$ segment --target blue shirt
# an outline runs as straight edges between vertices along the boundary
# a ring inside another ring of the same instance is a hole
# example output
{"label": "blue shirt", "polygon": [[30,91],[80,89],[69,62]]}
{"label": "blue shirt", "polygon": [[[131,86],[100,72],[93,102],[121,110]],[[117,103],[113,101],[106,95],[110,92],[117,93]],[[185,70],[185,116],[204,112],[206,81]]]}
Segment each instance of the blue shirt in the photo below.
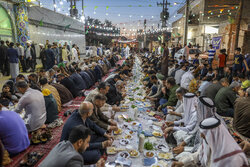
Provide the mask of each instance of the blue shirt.
{"label": "blue shirt", "polygon": [[209,58],[214,58],[214,56],[216,52],[214,49],[210,49],[209,48],[208,53]]}
{"label": "blue shirt", "polygon": [[30,145],[30,141],[29,141],[27,129],[22,119],[16,112],[12,111],[0,111],[0,139],[2,142],[6,150],[11,154],[16,154],[21,152],[27,148]]}

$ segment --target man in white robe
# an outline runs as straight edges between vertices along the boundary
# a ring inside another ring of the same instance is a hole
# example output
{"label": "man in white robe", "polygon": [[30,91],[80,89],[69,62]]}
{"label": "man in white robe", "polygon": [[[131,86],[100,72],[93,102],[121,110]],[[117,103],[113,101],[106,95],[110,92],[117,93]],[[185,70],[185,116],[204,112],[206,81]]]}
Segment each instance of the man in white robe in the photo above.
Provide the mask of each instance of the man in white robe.
{"label": "man in white robe", "polygon": [[189,85],[192,79],[194,79],[194,75],[193,74],[194,69],[195,68],[191,67],[190,68],[187,72],[182,75],[181,82],[180,83],[181,87],[182,87],[188,90],[189,89]]}
{"label": "man in white robe", "polygon": [[[164,131],[164,135],[167,137],[169,132],[173,131],[177,131],[181,130],[185,132],[190,132],[194,129],[197,122],[197,102],[197,98],[195,94],[191,93],[186,93],[184,96],[183,103],[184,113],[184,117],[180,120],[172,122],[166,122],[167,127],[168,126]],[[185,126],[179,126],[183,124]],[[173,127],[169,127],[172,125],[174,125]]]}
{"label": "man in white robe", "polygon": [[248,167],[248,162],[246,156],[242,150],[239,146],[235,141],[226,128],[223,124],[221,124],[220,120],[216,118],[207,118],[200,123],[200,131],[202,138],[202,144],[199,148],[198,151],[194,153],[180,159],[179,162],[173,162],[171,167],[195,167],[199,166],[206,167]]}

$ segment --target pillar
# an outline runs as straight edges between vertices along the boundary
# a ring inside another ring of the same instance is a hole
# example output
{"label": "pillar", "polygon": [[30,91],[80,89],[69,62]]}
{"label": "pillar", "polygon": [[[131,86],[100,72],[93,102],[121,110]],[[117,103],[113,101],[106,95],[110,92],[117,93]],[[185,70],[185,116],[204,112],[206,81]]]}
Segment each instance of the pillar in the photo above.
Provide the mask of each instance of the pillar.
{"label": "pillar", "polygon": [[22,3],[17,4],[14,6],[16,19],[17,35],[17,41],[23,46],[25,46],[27,41],[30,39],[29,34],[29,30],[28,25],[29,27],[28,17],[28,13],[27,8],[24,3],[20,2]]}

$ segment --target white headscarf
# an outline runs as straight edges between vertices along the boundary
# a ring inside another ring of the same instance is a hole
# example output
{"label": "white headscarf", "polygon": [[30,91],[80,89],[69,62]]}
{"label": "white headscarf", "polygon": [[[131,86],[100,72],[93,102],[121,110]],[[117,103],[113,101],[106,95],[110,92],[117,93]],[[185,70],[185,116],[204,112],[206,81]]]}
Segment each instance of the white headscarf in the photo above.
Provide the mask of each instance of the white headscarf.
{"label": "white headscarf", "polygon": [[180,84],[182,85],[180,86],[188,90],[189,89],[189,85],[192,79],[194,79],[193,73],[194,69],[193,67],[190,67],[189,70],[182,75],[181,82]]}
{"label": "white headscarf", "polygon": [[184,124],[185,126],[188,125],[191,120],[191,119],[196,113],[197,100],[198,98],[192,93],[186,93],[183,98],[184,115]]}
{"label": "white headscarf", "polygon": [[248,162],[246,157],[242,150],[232,137],[228,131],[223,124],[220,124],[216,127],[208,129],[209,128],[204,128],[205,125],[207,127],[215,125],[219,122],[219,119],[213,118],[209,118],[202,121],[201,124],[203,127],[200,128],[200,132],[204,134],[206,140],[203,139],[201,152],[199,156],[199,160],[200,160],[202,166],[207,166],[208,162],[208,158],[211,154],[210,162],[211,160],[210,166],[213,167],[237,167],[248,166]]}
{"label": "white headscarf", "polygon": [[193,152],[197,151],[198,147],[200,146],[201,140],[199,128],[200,121],[201,123],[204,119],[212,117],[216,117],[216,118],[220,119],[221,123],[224,123],[222,124],[226,125],[224,121],[216,112],[216,110],[214,102],[209,98],[204,96],[200,96],[202,97],[199,97],[197,111],[197,122],[196,126],[193,131],[190,132],[191,135],[195,135],[194,143],[194,147],[192,151]]}

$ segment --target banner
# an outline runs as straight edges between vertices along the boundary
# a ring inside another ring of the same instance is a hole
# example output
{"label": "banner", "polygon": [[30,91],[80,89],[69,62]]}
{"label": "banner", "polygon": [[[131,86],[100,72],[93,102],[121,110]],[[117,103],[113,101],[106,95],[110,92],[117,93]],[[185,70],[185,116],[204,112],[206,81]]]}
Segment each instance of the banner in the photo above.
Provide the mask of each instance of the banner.
{"label": "banner", "polygon": [[220,49],[221,39],[221,37],[213,37],[212,40],[212,44],[214,49]]}

